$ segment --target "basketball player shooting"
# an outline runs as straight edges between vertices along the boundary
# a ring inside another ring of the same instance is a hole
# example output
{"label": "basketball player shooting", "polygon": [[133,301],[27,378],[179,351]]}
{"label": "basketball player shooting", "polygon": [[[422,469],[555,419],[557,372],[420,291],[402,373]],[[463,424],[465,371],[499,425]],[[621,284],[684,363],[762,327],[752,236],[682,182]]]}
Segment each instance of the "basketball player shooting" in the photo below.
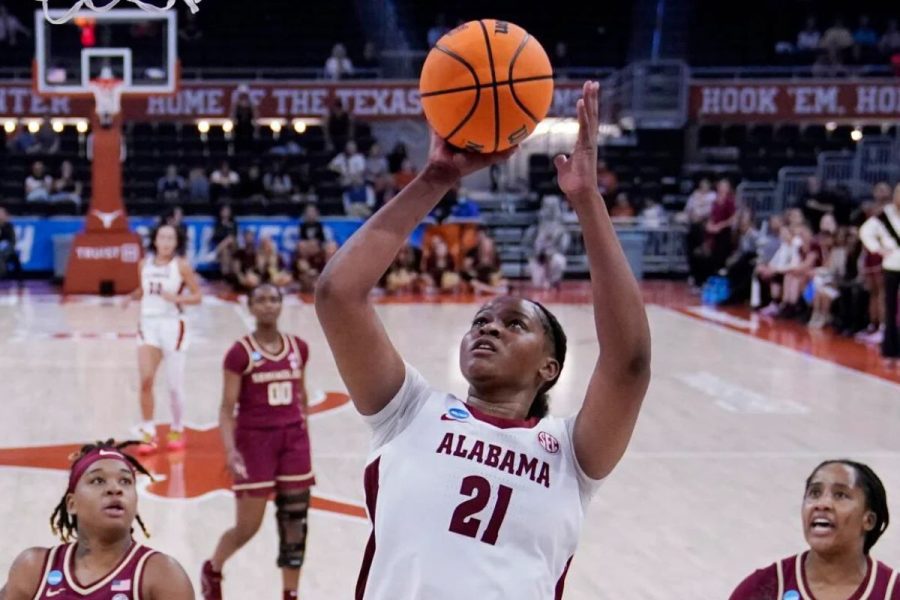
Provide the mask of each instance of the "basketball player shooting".
{"label": "basketball player shooting", "polygon": [[566,337],[556,318],[540,304],[520,297],[502,296],[479,308],[460,346],[460,368],[469,385],[465,400],[435,389],[397,353],[368,296],[418,223],[461,177],[507,159],[514,150],[491,154],[462,153],[434,135],[427,165],[418,176],[347,241],[328,264],[316,288],[316,310],[351,398],[375,433],[365,475],[366,502],[373,528],[357,584],[356,598],[370,600],[455,599],[459,598],[541,600],[561,597],[565,575],[576,546],[586,507],[599,485],[621,459],[631,437],[650,378],[650,333],[640,291],[627,263],[597,187],[598,84],[588,81],[576,106],[580,131],[572,155],[555,158],[559,184],[579,218],[589,263],[597,339],[602,350],[578,414],[564,419],[548,415],[547,391],[558,381],[565,358]]}

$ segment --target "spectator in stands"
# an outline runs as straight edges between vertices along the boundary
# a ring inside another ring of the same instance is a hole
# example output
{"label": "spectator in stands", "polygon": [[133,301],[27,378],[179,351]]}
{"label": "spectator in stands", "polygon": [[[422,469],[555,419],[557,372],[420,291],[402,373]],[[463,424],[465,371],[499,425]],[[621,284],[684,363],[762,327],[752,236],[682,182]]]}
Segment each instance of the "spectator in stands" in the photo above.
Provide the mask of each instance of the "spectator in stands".
{"label": "spectator in stands", "polygon": [[237,172],[231,170],[228,160],[221,162],[220,168],[214,171],[210,177],[210,196],[213,201],[217,201],[221,198],[232,198],[237,190],[240,182],[240,177]]}
{"label": "spectator in stands", "polygon": [[0,4],[0,47],[5,46],[14,47],[18,44],[17,35],[21,33],[27,37],[31,38],[31,31],[23,25],[21,21],[14,15],[9,12],[4,4]]}
{"label": "spectator in stands", "polygon": [[177,247],[181,253],[185,251],[188,238],[188,232],[186,224],[184,222],[184,212],[181,206],[175,205],[162,217],[161,222],[175,229],[177,238]]}
{"label": "spectator in stands", "polygon": [[809,16],[806,20],[804,28],[798,33],[796,43],[796,49],[798,53],[804,54],[810,56],[810,62],[812,57],[818,50],[820,46],[821,34],[817,26],[815,17]]}
{"label": "spectator in stands", "polygon": [[337,246],[333,239],[333,233],[330,228],[321,223],[319,211],[315,204],[310,203],[305,206],[302,222],[299,227],[298,235],[298,239],[303,240],[314,240],[320,245],[328,256],[332,255],[337,249]]}
{"label": "spectator in stands", "polygon": [[422,276],[425,287],[430,290],[445,293],[454,293],[459,291],[461,280],[457,266],[446,242],[441,236],[436,235],[431,238],[430,246],[424,260],[423,274]]}
{"label": "spectator in stands", "polygon": [[598,159],[597,164],[597,174],[598,188],[601,194],[612,196],[616,191],[618,187],[618,180],[616,175],[608,166],[605,160],[601,159]]}
{"label": "spectator in stands", "polygon": [[764,316],[775,316],[779,313],[781,306],[784,278],[790,268],[799,262],[797,250],[793,243],[793,234],[790,227],[786,225],[781,227],[779,234],[780,243],[777,250],[768,262],[759,261],[755,270],[755,274],[763,291],[761,295],[770,300],[761,311]]}
{"label": "spectator in stands", "polygon": [[760,242],[761,232],[756,228],[753,212],[746,207],[738,211],[736,231],[737,241],[735,249],[725,262],[726,276],[729,282],[730,295],[728,299],[729,303],[743,302],[749,299],[751,294],[751,284],[757,259],[757,253]]}
{"label": "spectator in stands", "polygon": [[254,150],[257,133],[257,125],[258,111],[252,100],[249,87],[245,84],[240,84],[236,90],[233,101],[231,118],[234,125],[233,132],[234,148],[236,153],[241,154],[249,153]]}
{"label": "spectator in stands", "polygon": [[467,252],[463,260],[463,267],[460,274],[463,280],[471,286],[473,292],[477,294],[504,294],[508,292],[509,283],[503,277],[501,270],[501,263],[495,242],[485,227],[479,226],[476,245]]}
{"label": "spectator in stands", "polygon": [[776,214],[771,216],[761,229],[757,240],[756,255],[751,283],[750,305],[754,310],[760,308],[771,300],[768,296],[769,288],[763,289],[758,273],[771,263],[781,244],[780,233],[783,226],[783,220],[780,215]]}
{"label": "spectator in stands", "polygon": [[865,329],[868,322],[868,295],[862,283],[862,259],[864,248],[858,236],[858,228],[854,226],[839,229],[839,236],[845,231],[846,241],[842,244],[846,249],[846,259],[843,277],[837,283],[839,296],[833,304],[832,317],[832,324],[835,330],[842,335],[851,336]]}
{"label": "spectator in stands", "polygon": [[388,168],[388,162],[381,149],[380,145],[376,142],[371,145],[366,161],[364,176],[365,180],[377,188],[379,181],[382,181],[385,176],[389,175]]}
{"label": "spectator in stands", "polygon": [[451,216],[460,219],[478,219],[480,215],[480,210],[478,204],[470,199],[469,195],[467,190],[460,188],[457,194],[457,200],[451,211]]}
{"label": "spectator in stands", "polygon": [[41,125],[35,137],[38,147],[37,152],[44,155],[53,155],[57,153],[60,145],[60,136],[52,128],[51,120],[48,116],[43,118]]}
{"label": "spectator in stands", "polygon": [[338,43],[334,45],[331,55],[325,62],[324,71],[326,79],[337,80],[351,78],[354,73],[354,68],[351,60],[348,58],[346,49],[343,44]]}
{"label": "spectator in stands", "polygon": [[257,253],[255,232],[251,229],[245,229],[241,238],[241,245],[233,254],[231,274],[231,283],[238,292],[247,292],[263,282],[261,276],[257,271]]}
{"label": "spectator in stands", "polygon": [[374,189],[367,183],[363,179],[361,175],[355,175],[351,177],[350,184],[343,192],[343,204],[345,215],[364,219],[369,217],[374,212],[376,205],[376,199]]}
{"label": "spectator in stands", "polygon": [[812,229],[807,225],[802,225],[793,240],[799,261],[790,267],[785,273],[782,303],[778,316],[784,318],[795,318],[803,315],[804,309],[802,303],[804,291],[812,279],[817,268],[821,266],[823,262],[821,249],[813,234]]}
{"label": "spectator in stands", "polygon": [[837,232],[823,229],[817,237],[822,254],[822,265],[815,269],[812,281],[813,291],[812,314],[808,324],[810,328],[817,329],[825,328],[831,321],[832,306],[840,295],[839,284],[844,278],[847,264],[846,229]]}
{"label": "spectator in stands", "polygon": [[351,114],[344,108],[343,103],[340,98],[335,98],[330,105],[323,123],[323,133],[326,144],[326,150],[332,152],[337,148],[344,148],[349,141],[355,140],[355,125]]}
{"label": "spectator in stands", "polygon": [[713,274],[723,267],[733,248],[733,230],[736,220],[736,204],[735,197],[731,183],[728,179],[724,178],[717,183],[716,196],[711,207],[710,216],[706,225],[705,251],[708,258],[707,274]]}
{"label": "spectator in stands", "polygon": [[623,191],[616,194],[614,203],[609,212],[611,218],[616,219],[629,219],[635,217],[635,210],[629,198],[627,193]]}
{"label": "spectator in stands", "polygon": [[395,174],[401,169],[404,160],[408,159],[408,151],[405,143],[401,141],[398,141],[388,156],[388,165],[390,173]]}
{"label": "spectator in stands", "polygon": [[7,145],[9,152],[13,154],[34,154],[40,152],[40,146],[35,137],[28,129],[24,123],[20,123],[17,132],[8,140]]}
{"label": "spectator in stands", "polygon": [[36,161],[32,165],[31,172],[25,181],[25,189],[26,201],[48,201],[53,188],[53,181],[51,176],[45,172],[44,162]]}
{"label": "spectator in stands", "polygon": [[260,275],[262,283],[272,283],[277,286],[282,287],[291,283],[292,279],[290,272],[287,269],[284,260],[278,250],[273,240],[268,237],[264,237],[260,242],[257,254],[256,272]]}
{"label": "spectator in stands", "polygon": [[299,285],[301,292],[310,293],[314,291],[316,282],[326,263],[325,255],[322,244],[316,239],[308,239],[298,238],[297,247],[293,257],[292,264],[293,278]]}
{"label": "spectator in stands", "polygon": [[429,49],[435,46],[438,40],[450,30],[446,23],[446,14],[440,13],[435,17],[435,23],[427,30],[427,43]]}
{"label": "spectator in stands", "polygon": [[829,213],[834,213],[838,200],[835,194],[828,190],[823,189],[820,181],[817,176],[812,176],[807,179],[806,189],[802,195],[797,206],[802,212],[804,219],[809,223],[817,226],[821,221],[822,216]]}
{"label": "spectator in stands", "polygon": [[[877,252],[870,251],[860,238],[862,249],[862,285],[868,296],[868,322],[865,328],[857,333],[856,339],[868,344],[880,344],[883,339],[884,325],[883,310],[884,278],[882,266],[882,256]],[[883,201],[882,192],[883,186],[891,187],[880,183],[875,186],[875,202],[864,202],[862,206],[863,218],[863,226],[870,218],[878,218],[887,202]]]}
{"label": "spectator in stands", "polygon": [[22,268],[18,253],[16,249],[16,234],[13,225],[9,219],[9,215],[5,207],[0,206],[0,280],[9,275],[20,281]]}
{"label": "spectator in stands", "polygon": [[286,199],[290,198],[293,192],[294,188],[293,182],[290,176],[285,170],[284,163],[280,161],[275,161],[269,168],[262,179],[262,185],[267,195],[272,198],[279,199]]}
{"label": "spectator in stands", "polygon": [[703,177],[689,197],[684,210],[679,220],[688,224],[688,230],[686,238],[686,251],[688,259],[690,283],[695,286],[701,284],[704,278],[702,272],[702,262],[699,257],[705,237],[705,230],[716,194],[712,189],[710,180]]}
{"label": "spectator in stands", "polygon": [[81,207],[82,195],[82,183],[75,179],[73,162],[65,159],[60,166],[60,176],[53,181],[53,192],[49,199],[54,202],[65,201],[73,202],[77,207]]}
{"label": "spectator in stands", "polygon": [[404,158],[399,169],[393,176],[393,187],[396,192],[398,192],[408,185],[416,176],[417,171],[412,161],[408,158]]}
{"label": "spectator in stands", "polygon": [[270,148],[269,153],[276,156],[301,156],[306,154],[306,150],[299,144],[297,135],[292,128],[281,131],[279,144]]}
{"label": "spectator in stands", "polygon": [[177,165],[171,164],[166,167],[166,173],[157,181],[157,196],[160,201],[172,203],[181,203],[187,190],[187,184],[182,176],[178,172]]}
{"label": "spectator in stands", "polygon": [[245,199],[259,201],[265,201],[269,190],[265,187],[264,180],[259,165],[255,163],[248,168],[246,175],[240,179],[239,188],[239,195]]}
{"label": "spectator in stands", "polygon": [[189,173],[189,196],[192,201],[204,203],[210,201],[210,183],[205,171],[202,167],[194,167]]}
{"label": "spectator in stands", "polygon": [[224,278],[228,279],[232,273],[234,254],[237,248],[237,225],[233,217],[232,207],[228,204],[223,204],[219,209],[211,241],[221,274]]}
{"label": "spectator in stands", "polygon": [[341,186],[346,188],[350,186],[352,181],[356,179],[363,179],[366,168],[366,160],[363,155],[359,153],[355,142],[349,140],[345,145],[343,151],[335,156],[328,165],[331,170],[339,174],[339,181]]}
{"label": "spectator in stands", "polygon": [[857,29],[853,33],[854,49],[856,61],[867,62],[875,57],[875,51],[879,41],[878,34],[870,25],[870,20],[868,15],[862,14],[859,18]]}
{"label": "spectator in stands", "polygon": [[825,52],[831,66],[838,67],[846,63],[846,57],[848,50],[854,46],[854,40],[851,33],[844,24],[843,19],[838,16],[832,26],[825,31],[820,41],[820,46]]}
{"label": "spectator in stands", "polygon": [[419,261],[414,248],[407,244],[399,250],[395,259],[382,279],[381,285],[388,294],[407,294],[417,292],[425,283],[419,266]]}
{"label": "spectator in stands", "polygon": [[358,62],[357,66],[370,72],[363,75],[368,78],[374,78],[378,76],[377,70],[380,68],[380,61],[375,44],[371,41],[367,41],[363,48],[361,58]]}
{"label": "spectator in stands", "polygon": [[663,227],[668,221],[668,216],[662,204],[655,198],[651,197],[646,197],[640,215],[641,224],[646,227],[655,228]]}
{"label": "spectator in stands", "polygon": [[898,27],[898,19],[892,18],[888,21],[886,30],[879,42],[879,50],[885,57],[890,57],[900,52],[900,27]]}
{"label": "spectator in stands", "polygon": [[884,330],[881,345],[882,356],[889,366],[900,366],[900,332],[898,328],[898,293],[900,289],[900,183],[894,189],[892,202],[885,205],[880,213],[868,218],[860,230],[860,238],[868,251],[881,256],[883,275],[883,303]]}
{"label": "spectator in stands", "polygon": [[565,255],[570,243],[570,235],[563,219],[559,196],[544,196],[538,218],[538,224],[531,227],[526,231],[522,245],[530,251],[529,268],[533,286],[542,289],[559,288],[564,275],[567,261]]}

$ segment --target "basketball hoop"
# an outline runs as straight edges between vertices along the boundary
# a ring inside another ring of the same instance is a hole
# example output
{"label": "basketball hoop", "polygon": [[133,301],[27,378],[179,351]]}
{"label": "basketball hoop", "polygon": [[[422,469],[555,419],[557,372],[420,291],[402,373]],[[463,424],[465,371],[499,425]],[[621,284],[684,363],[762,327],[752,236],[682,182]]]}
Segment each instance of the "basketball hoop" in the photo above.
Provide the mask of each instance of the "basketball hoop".
{"label": "basketball hoop", "polygon": [[[63,24],[67,22],[79,11],[85,9],[91,10],[97,12],[107,12],[114,8],[121,0],[110,0],[104,5],[95,7],[94,0],[77,0],[73,6],[62,16],[58,18],[54,18],[50,16],[49,0],[35,0],[42,3],[46,20],[53,24]],[[148,12],[156,13],[168,11],[174,6],[177,0],[166,0],[167,4],[163,7],[153,5],[142,0],[126,0],[141,9]],[[193,14],[199,11],[198,5],[202,0],[184,0]]]}
{"label": "basketball hoop", "polygon": [[95,111],[98,116],[101,126],[108,127],[111,125],[114,118],[121,110],[121,96],[124,82],[120,79],[112,78],[101,78],[90,79],[89,88],[93,94],[95,101]]}

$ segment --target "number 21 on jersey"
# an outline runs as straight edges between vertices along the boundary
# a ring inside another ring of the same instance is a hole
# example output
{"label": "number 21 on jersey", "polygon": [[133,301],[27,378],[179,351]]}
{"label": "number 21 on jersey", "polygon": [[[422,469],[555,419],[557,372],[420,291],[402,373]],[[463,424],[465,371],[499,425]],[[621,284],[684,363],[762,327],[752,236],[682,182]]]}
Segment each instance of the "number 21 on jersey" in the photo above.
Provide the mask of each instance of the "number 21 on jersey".
{"label": "number 21 on jersey", "polygon": [[293,384],[289,381],[284,382],[277,382],[269,383],[267,389],[268,403],[273,406],[280,406],[289,405],[292,403],[293,395]]}
{"label": "number 21 on jersey", "polygon": [[[471,498],[458,505],[453,514],[449,528],[450,531],[468,537],[477,538],[483,521],[476,516],[486,508],[490,500],[491,494],[491,483],[483,477],[473,475],[464,478],[461,485],[460,493]],[[497,491],[497,500],[480,540],[486,544],[495,545],[512,496],[512,488],[505,485],[499,485]]]}

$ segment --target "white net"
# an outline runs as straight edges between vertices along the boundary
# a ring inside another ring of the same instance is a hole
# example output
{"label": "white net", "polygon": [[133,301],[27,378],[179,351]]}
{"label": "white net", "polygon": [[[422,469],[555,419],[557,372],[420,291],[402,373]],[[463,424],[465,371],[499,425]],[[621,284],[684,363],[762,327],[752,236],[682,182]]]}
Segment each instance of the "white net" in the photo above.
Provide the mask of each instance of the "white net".
{"label": "white net", "polygon": [[120,112],[121,106],[121,97],[123,81],[116,79],[95,79],[90,81],[89,88],[94,95],[95,103],[95,111],[101,119],[110,119]]}
{"label": "white net", "polygon": [[[139,0],[107,0],[107,3],[100,6],[95,5],[93,0],[79,0],[60,17],[52,17],[50,13],[49,0],[35,0],[43,4],[45,17],[47,21],[53,24],[62,24],[68,22],[78,11],[87,9],[97,12],[106,12],[112,9],[122,1],[127,1],[148,12],[162,12],[170,10],[178,0],[167,0],[166,6],[158,6]],[[202,0],[183,0],[188,6],[193,14],[199,11],[198,5]]]}

